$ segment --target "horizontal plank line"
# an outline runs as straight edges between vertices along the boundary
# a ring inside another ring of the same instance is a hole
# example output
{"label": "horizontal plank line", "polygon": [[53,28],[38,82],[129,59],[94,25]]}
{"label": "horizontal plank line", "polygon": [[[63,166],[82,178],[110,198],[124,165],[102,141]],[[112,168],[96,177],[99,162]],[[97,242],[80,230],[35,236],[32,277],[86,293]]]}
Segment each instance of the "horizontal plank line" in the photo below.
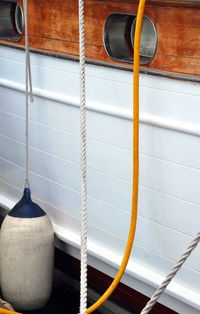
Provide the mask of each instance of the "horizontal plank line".
{"label": "horizontal plank line", "polygon": [[[148,154],[141,151],[139,156],[142,156],[159,160],[173,165],[177,165],[186,168],[198,171],[200,171],[200,169],[196,167],[176,161],[164,158],[159,156],[153,155],[150,153]],[[80,140],[80,134],[76,133],[51,126],[47,124],[42,123],[32,119],[29,119],[29,121],[44,128],[45,129],[51,129],[62,133]],[[88,136],[88,140],[95,143],[116,149],[119,151],[122,151],[128,153],[128,154],[132,152],[132,150],[127,148],[122,147],[118,145],[113,144],[94,138],[90,136]],[[59,156],[46,150],[42,150],[41,148],[31,145],[30,144],[30,148],[32,148],[45,154],[55,157],[64,161],[68,161],[74,164],[79,164],[79,162]],[[17,143],[22,144],[24,145],[24,141],[14,138],[3,133],[0,133],[0,136]],[[23,119],[24,121],[24,117],[17,115],[14,113],[10,112],[0,109],[0,112],[9,116],[15,117],[18,119]],[[131,181],[124,178],[113,175],[110,176],[112,176],[129,182]],[[93,168],[98,171],[106,174],[107,173],[103,171],[96,168]]]}
{"label": "horizontal plank line", "polygon": [[[169,164],[173,166],[176,166],[188,169],[194,171],[200,172],[199,168],[192,167],[178,162],[176,162],[162,158],[148,154],[145,154],[141,152],[138,156],[143,157],[146,159],[154,159],[162,162],[166,164]],[[34,151],[40,152],[42,154],[46,156],[50,156],[56,160],[62,160],[62,161],[67,163],[72,164],[78,167],[80,166],[80,162],[79,161],[75,161],[71,159],[64,157],[62,157],[58,155],[42,149],[32,145],[29,145],[30,149]],[[90,163],[88,160],[88,169],[90,170],[94,170],[96,173],[104,175],[108,177],[116,179],[120,181],[131,183],[132,181],[124,177],[109,173],[103,170],[90,165]],[[0,139],[1,137],[5,139],[9,142],[12,142],[16,144],[22,146],[20,145],[24,146],[25,144],[24,142],[11,137],[6,135],[2,133],[0,133]],[[172,195],[170,196],[174,197],[176,196]],[[4,160],[11,161],[7,159],[6,159]],[[132,162],[131,160],[130,167]],[[0,155],[0,157],[4,158]],[[131,169],[130,172],[131,174]]]}
{"label": "horizontal plank line", "polygon": [[[192,235],[176,229],[176,228],[168,226],[169,225],[159,223],[153,219],[152,220],[143,216],[144,215],[139,215],[138,218],[151,222],[153,224],[158,225],[164,228],[166,228],[166,230],[172,230],[173,232],[181,234],[187,237],[192,238],[193,235]],[[65,189],[75,193],[78,195],[80,195],[80,191],[78,191],[74,189],[64,185],[56,182],[50,179],[40,175],[31,171],[30,172],[31,174],[37,177],[41,178],[45,181],[50,182]],[[88,198],[101,203],[108,205],[113,208],[114,208],[119,211],[128,215],[130,215],[130,212],[126,210],[115,205],[113,205],[103,200],[91,195],[88,195]],[[0,156],[0,160],[2,160],[13,166],[22,170],[25,170],[20,166],[15,164],[1,157]],[[6,181],[4,181],[6,184],[11,185]],[[0,181],[2,181],[4,180],[0,179]],[[18,189],[17,187],[14,188]],[[51,203],[53,205],[54,207],[55,203],[54,205]]]}
{"label": "horizontal plank line", "polygon": [[[144,184],[139,184],[140,187],[143,188],[157,192],[168,196],[174,198],[178,199],[182,201],[196,205],[200,205],[199,204],[190,200],[182,198],[182,197],[167,193],[152,187],[150,187]],[[31,171],[29,172],[34,175],[35,175],[55,184],[62,187],[75,192],[76,193],[80,194],[80,191],[53,180],[49,178],[43,176],[38,173]],[[124,182],[131,184],[131,181],[103,171],[96,168],[90,167],[87,168],[90,169],[94,169],[96,173],[101,174],[106,177],[113,178],[119,181]],[[78,166],[79,164],[70,160],[66,159],[63,159],[53,154],[43,151],[32,146],[31,147],[32,149],[40,152],[55,158],[58,159],[71,163]],[[199,172],[200,170],[199,170],[175,163],[147,155],[140,154],[140,156],[144,156],[150,158],[163,161],[170,164],[189,169],[194,170]],[[17,167],[18,168],[22,169],[24,172],[24,168],[23,165],[19,165],[15,163],[14,162],[4,158],[4,157],[0,156],[0,159]],[[91,198],[94,198],[102,202],[106,202],[104,200],[90,195]],[[8,137],[0,134],[0,136],[10,139],[17,143],[21,143]],[[115,205],[109,204],[126,212],[127,212],[127,210],[123,208],[121,208]]]}
{"label": "horizontal plank line", "polygon": [[[60,212],[65,215],[71,217],[75,220],[77,220],[77,223],[79,227],[80,217],[76,216],[71,213],[64,211],[61,209],[57,207],[55,207],[55,205],[36,197],[32,197],[35,202],[39,202],[49,207],[50,207],[56,211]],[[15,202],[10,200],[6,197],[4,197],[1,193],[0,196],[0,204],[8,211],[12,209],[17,201],[17,199]],[[125,244],[127,239],[125,239],[116,234],[102,228],[94,224],[90,223],[88,223],[88,225],[94,227],[94,228],[99,230],[103,233],[109,234],[111,236],[117,239],[122,240]],[[136,242],[133,246],[139,248],[157,256],[163,258],[163,259],[174,263],[176,261],[174,260],[159,254],[148,248],[140,245]],[[17,188],[17,187],[4,181],[5,180],[0,179],[0,181],[4,184],[21,193],[21,189]],[[182,267],[185,268],[198,274],[200,272],[188,266],[183,265],[185,266]],[[193,237],[194,236],[185,235],[192,239]],[[177,231],[177,232],[181,233],[178,231]]]}
{"label": "horizontal plank line", "polygon": [[[50,207],[56,211],[60,212],[65,215],[71,217],[75,220],[77,220],[77,223],[79,227],[79,225],[80,217],[76,216],[75,216],[71,213],[66,212],[59,208],[54,206],[55,205],[35,197],[33,197],[34,202],[39,202],[49,207]],[[160,257],[163,259],[174,263],[176,260],[171,259],[167,256],[161,255],[157,252],[154,252],[153,250],[146,247],[142,246],[135,242],[134,247],[135,247],[139,248],[148,252],[151,254],[158,256],[156,257]],[[0,205],[3,206],[7,211],[11,210],[17,201],[17,199],[15,202],[10,200],[6,197],[4,197],[1,193],[0,195]],[[103,233],[109,234],[110,236],[123,241],[126,243],[127,238],[123,238],[118,235],[91,223],[88,223],[88,226],[91,226],[98,230],[99,230]],[[0,181],[4,184],[21,193],[20,189],[0,179]],[[200,272],[188,266],[183,265],[185,266],[182,267],[185,268],[189,270],[198,274]],[[187,234],[188,237],[193,238],[193,236],[188,236]]]}
{"label": "horizontal plank line", "polygon": [[[200,78],[196,76],[191,76],[187,74],[182,73],[178,74],[176,74],[172,72],[160,71],[158,70],[141,67],[140,69],[140,73],[147,75],[157,76],[160,77],[173,79],[185,81],[189,81],[197,83],[200,83]],[[75,62],[79,62],[79,60],[78,56],[68,56],[61,53],[57,53],[50,51],[45,51],[37,49],[31,49],[31,52],[37,54],[45,56],[48,56],[63,60],[67,60]],[[112,62],[94,61],[90,59],[87,59],[86,62],[88,64],[97,66],[102,67],[111,68],[119,70],[127,71],[128,72],[132,72],[132,66],[122,65],[113,64]],[[14,49],[22,51],[24,51],[24,47],[16,46],[12,44],[2,43],[0,43],[0,46]]]}
{"label": "horizontal plank line", "polygon": [[[156,287],[159,285],[163,278],[160,274],[154,272],[146,267],[140,265],[135,261],[128,264],[127,268],[126,273],[132,277],[134,277],[151,286]],[[198,310],[200,308],[199,295],[193,291],[189,291],[187,287],[183,286],[179,287],[181,286],[173,281],[166,289],[166,294],[170,295],[185,303],[190,305]],[[89,254],[114,267],[114,268],[118,268],[121,262],[121,255],[111,252],[107,249],[102,247],[103,246],[98,245],[91,240],[89,240],[88,245],[88,254]],[[54,224],[55,233],[59,239],[73,246],[73,247],[80,248],[80,236],[76,233],[74,231],[68,230],[56,224]],[[3,203],[6,199],[4,198],[3,202],[0,200]]]}
{"label": "horizontal plank line", "polygon": [[[198,125],[187,123],[181,121],[169,119],[154,115],[150,114],[142,113],[140,115],[140,122],[146,124],[161,128],[168,129],[178,132],[185,133],[196,136],[200,136],[200,126]],[[112,108],[104,104],[88,101],[87,102],[87,108],[88,110],[120,118],[132,121],[132,111],[123,109],[116,108]],[[34,88],[34,94],[35,96],[55,101],[79,108],[79,99],[75,97],[72,97],[52,92],[38,88]],[[2,86],[22,92],[24,92],[24,85],[10,80],[0,79],[0,86]]]}
{"label": "horizontal plank line", "polygon": [[[47,70],[52,70],[62,72],[66,74],[70,74],[75,76],[79,76],[79,68],[78,63],[71,61],[73,60],[64,59],[65,63],[68,62],[69,67],[68,65],[65,70],[63,67],[55,65],[55,59],[52,59],[53,56],[51,56],[51,59],[48,59],[48,66],[45,61],[45,55],[39,55],[40,62],[38,66],[38,54],[32,54],[31,58],[32,66],[40,69]],[[122,75],[122,73],[127,76],[127,72],[129,76],[129,80],[121,80],[122,76],[120,75],[117,79],[113,77],[111,79],[108,75],[108,73],[102,75],[102,73],[96,70],[97,65],[93,64],[88,64],[86,70],[86,77],[91,78],[100,79],[106,82],[111,82],[116,83],[116,82],[120,84],[132,86],[132,73],[128,71],[120,71]],[[156,84],[151,85],[147,85],[142,81],[140,84],[142,88],[152,89],[155,90],[173,93],[190,96],[200,96],[199,91],[194,93],[190,93],[191,91],[180,90],[176,90],[170,89],[165,86],[159,88]],[[24,66],[24,59],[13,59],[15,54],[9,57],[5,56],[0,57],[0,61],[5,61],[9,62],[17,63]],[[110,67],[109,71],[119,72],[120,69]],[[45,62],[42,66],[41,60]],[[147,80],[149,81],[149,77],[144,79]],[[71,65],[73,62],[73,71]],[[140,73],[143,74],[143,79],[144,77],[144,73]],[[178,81],[176,79],[176,84]]]}

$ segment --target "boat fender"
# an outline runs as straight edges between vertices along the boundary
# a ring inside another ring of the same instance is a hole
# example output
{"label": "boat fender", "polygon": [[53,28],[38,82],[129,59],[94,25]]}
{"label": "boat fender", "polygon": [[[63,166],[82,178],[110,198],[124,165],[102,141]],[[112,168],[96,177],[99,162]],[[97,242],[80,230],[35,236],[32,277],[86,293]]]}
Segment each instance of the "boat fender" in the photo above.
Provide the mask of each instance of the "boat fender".
{"label": "boat fender", "polygon": [[22,199],[17,203],[3,221],[0,233],[0,246],[1,250],[0,261],[0,266],[1,288],[4,299],[11,303],[17,310],[33,310],[41,308],[46,304],[51,294],[53,273],[54,247],[54,233],[51,221],[42,208],[32,201],[29,188],[25,188]]}

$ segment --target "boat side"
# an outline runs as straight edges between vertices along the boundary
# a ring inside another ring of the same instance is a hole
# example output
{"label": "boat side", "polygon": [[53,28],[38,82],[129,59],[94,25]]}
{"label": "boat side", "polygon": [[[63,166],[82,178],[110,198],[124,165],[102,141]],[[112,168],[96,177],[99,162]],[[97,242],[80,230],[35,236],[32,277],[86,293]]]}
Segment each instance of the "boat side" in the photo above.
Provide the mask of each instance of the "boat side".
{"label": "boat side", "polygon": [[[200,154],[197,148],[200,142],[199,114],[200,92],[198,83],[174,80],[141,74],[140,81],[141,112],[140,117],[140,178],[139,213],[136,240],[123,282],[146,295],[151,295],[157,285],[179,257],[199,229],[200,212],[199,207]],[[89,264],[113,276],[121,260],[128,232],[131,203],[132,87],[132,72],[91,65],[87,65],[87,113],[89,198],[88,202],[89,234]],[[35,101],[30,107],[30,178],[33,197],[52,218],[58,239],[65,241],[67,251],[74,256],[79,256],[80,200],[79,127],[79,67],[77,62],[33,54],[31,58],[32,64]],[[24,52],[12,48],[0,47],[0,167],[1,171],[0,184],[0,204],[9,210],[20,196],[23,184],[24,164]],[[198,314],[200,309],[199,281],[200,277],[200,251],[198,246],[176,277],[167,289],[165,295],[160,299],[162,303],[182,314]]]}

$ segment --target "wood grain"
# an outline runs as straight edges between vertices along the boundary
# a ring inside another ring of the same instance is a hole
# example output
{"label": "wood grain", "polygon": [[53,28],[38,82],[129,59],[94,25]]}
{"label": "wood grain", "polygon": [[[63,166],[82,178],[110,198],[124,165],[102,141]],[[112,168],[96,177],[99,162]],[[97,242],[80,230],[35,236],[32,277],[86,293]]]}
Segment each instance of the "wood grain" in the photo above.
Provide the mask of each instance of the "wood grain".
{"label": "wood grain", "polygon": [[[145,12],[155,23],[158,35],[158,42],[156,54],[152,62],[146,66],[142,66],[142,68],[160,72],[164,72],[193,77],[200,78],[200,33],[199,29],[200,25],[200,3],[183,2],[161,1],[152,0],[147,3]],[[65,1],[61,0],[29,0],[29,27],[31,48],[36,50],[59,54],[78,58],[79,54],[78,36],[78,9],[76,0],[69,0]],[[125,63],[112,60],[107,54],[104,48],[103,36],[105,20],[112,13],[117,12],[131,14],[136,14],[137,10],[138,1],[134,0],[85,0],[85,24],[86,46],[86,56],[88,60],[132,68],[132,65]],[[19,43],[12,44],[19,46],[24,46],[24,35]],[[18,2],[22,5],[22,0]]]}

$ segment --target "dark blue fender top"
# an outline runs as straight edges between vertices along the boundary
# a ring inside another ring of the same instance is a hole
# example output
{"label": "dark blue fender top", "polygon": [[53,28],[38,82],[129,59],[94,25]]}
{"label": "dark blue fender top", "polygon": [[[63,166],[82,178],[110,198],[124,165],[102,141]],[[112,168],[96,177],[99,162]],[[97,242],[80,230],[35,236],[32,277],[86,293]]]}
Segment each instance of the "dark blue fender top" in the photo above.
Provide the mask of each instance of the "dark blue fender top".
{"label": "dark blue fender top", "polygon": [[20,218],[35,218],[45,216],[46,214],[40,206],[35,203],[31,200],[31,193],[29,188],[25,188],[24,191],[23,197],[22,198],[13,208],[9,213],[8,215],[13,217]]}

